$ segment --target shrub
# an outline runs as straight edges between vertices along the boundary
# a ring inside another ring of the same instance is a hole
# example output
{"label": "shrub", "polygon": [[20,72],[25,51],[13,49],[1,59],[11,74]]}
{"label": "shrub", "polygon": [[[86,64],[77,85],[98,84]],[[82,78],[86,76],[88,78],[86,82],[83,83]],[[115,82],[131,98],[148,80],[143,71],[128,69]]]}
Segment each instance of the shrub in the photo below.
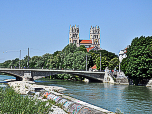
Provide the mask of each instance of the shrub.
{"label": "shrub", "polygon": [[43,102],[39,100],[31,98],[27,97],[29,96],[24,97],[19,94],[16,93],[13,89],[8,87],[4,89],[0,87],[0,111],[1,111],[0,113],[11,113],[16,114],[20,113],[29,114],[38,114],[36,113],[40,114],[49,113],[49,111],[53,111],[49,108],[51,108],[51,105],[46,106],[46,103],[48,102]]}

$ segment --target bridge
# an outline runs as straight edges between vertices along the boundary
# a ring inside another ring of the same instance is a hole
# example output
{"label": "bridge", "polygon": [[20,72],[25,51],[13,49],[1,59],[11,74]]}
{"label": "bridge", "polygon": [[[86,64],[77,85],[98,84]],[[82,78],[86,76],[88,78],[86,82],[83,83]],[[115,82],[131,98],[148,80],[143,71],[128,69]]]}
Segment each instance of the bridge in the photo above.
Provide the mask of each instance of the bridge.
{"label": "bridge", "polygon": [[89,79],[91,81],[99,81],[103,82],[105,74],[105,72],[97,72],[85,71],[81,71],[65,70],[59,70],[43,69],[12,69],[4,68],[0,68],[0,72],[3,73],[9,74],[17,78],[16,79],[16,80],[21,81],[26,78],[27,79],[32,81],[33,79],[34,81],[34,77],[51,76],[49,75],[61,74],[63,73],[75,75]]}

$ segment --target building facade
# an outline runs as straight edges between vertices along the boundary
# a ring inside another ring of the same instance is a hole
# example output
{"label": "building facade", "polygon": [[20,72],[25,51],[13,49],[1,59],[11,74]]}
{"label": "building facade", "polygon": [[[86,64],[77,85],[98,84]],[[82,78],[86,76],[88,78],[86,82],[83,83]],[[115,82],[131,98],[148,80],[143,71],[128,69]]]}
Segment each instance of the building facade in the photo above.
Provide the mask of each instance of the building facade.
{"label": "building facade", "polygon": [[80,40],[79,37],[79,26],[75,26],[77,25],[71,27],[71,26],[70,24],[69,39],[69,44],[73,43],[76,44],[77,48],[78,47],[81,45],[83,45],[87,48],[93,49],[95,47],[99,49],[100,49],[100,30],[99,26],[97,27],[98,26],[92,27],[91,25],[90,32],[90,40]]}
{"label": "building facade", "polygon": [[94,27],[91,26],[90,31],[90,39],[92,42],[92,46],[90,47],[95,47],[96,46],[100,48],[100,30],[99,26],[97,27],[98,26]]}
{"label": "building facade", "polygon": [[71,24],[70,26],[69,39],[69,44],[73,43],[76,44],[77,47],[79,47],[79,26],[75,26],[77,25],[71,27]]}

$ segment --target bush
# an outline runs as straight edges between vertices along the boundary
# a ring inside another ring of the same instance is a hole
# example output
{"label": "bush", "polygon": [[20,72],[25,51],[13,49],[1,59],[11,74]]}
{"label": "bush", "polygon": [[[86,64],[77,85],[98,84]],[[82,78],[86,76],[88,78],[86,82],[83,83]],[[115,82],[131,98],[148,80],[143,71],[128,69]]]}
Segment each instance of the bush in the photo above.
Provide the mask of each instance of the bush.
{"label": "bush", "polygon": [[51,105],[46,106],[46,103],[48,102],[43,102],[39,100],[31,98],[27,97],[29,96],[24,97],[16,93],[13,89],[8,87],[4,89],[0,87],[0,111],[1,111],[0,113],[11,113],[16,114],[20,113],[29,114],[40,114],[49,113],[49,111],[53,111],[49,108],[51,108]]}

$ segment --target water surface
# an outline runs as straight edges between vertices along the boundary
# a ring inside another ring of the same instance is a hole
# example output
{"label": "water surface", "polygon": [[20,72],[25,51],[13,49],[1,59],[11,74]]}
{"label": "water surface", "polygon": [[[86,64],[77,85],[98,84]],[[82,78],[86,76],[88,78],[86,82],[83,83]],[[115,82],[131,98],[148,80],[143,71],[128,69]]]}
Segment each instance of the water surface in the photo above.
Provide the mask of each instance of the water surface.
{"label": "water surface", "polygon": [[[105,83],[93,83],[75,82],[59,80],[52,80],[41,78],[43,79],[35,80],[36,84],[46,85],[50,86],[51,85],[56,86],[60,86],[66,88],[67,90],[63,92],[64,94],[81,100],[100,107],[106,109],[110,111],[115,112],[117,108],[119,109],[126,114],[152,114],[152,88],[150,88],[143,86],[136,86],[120,85],[116,85]],[[16,78],[12,76],[0,75],[0,81],[4,81],[6,79],[14,79]],[[8,85],[5,83],[0,83],[0,86],[4,85]]]}
{"label": "water surface", "polygon": [[[64,94],[81,100],[100,107],[106,109],[110,111],[115,112],[117,108],[121,110],[121,112],[123,112],[129,114],[152,114],[152,88],[148,88],[144,86],[139,86],[117,85],[105,83],[93,83],[75,82],[59,80],[51,80],[42,78],[38,80],[39,82],[36,81],[36,84],[40,84],[47,85],[60,86],[66,88],[67,90],[63,92]],[[48,81],[46,82],[40,82],[42,81]]]}

